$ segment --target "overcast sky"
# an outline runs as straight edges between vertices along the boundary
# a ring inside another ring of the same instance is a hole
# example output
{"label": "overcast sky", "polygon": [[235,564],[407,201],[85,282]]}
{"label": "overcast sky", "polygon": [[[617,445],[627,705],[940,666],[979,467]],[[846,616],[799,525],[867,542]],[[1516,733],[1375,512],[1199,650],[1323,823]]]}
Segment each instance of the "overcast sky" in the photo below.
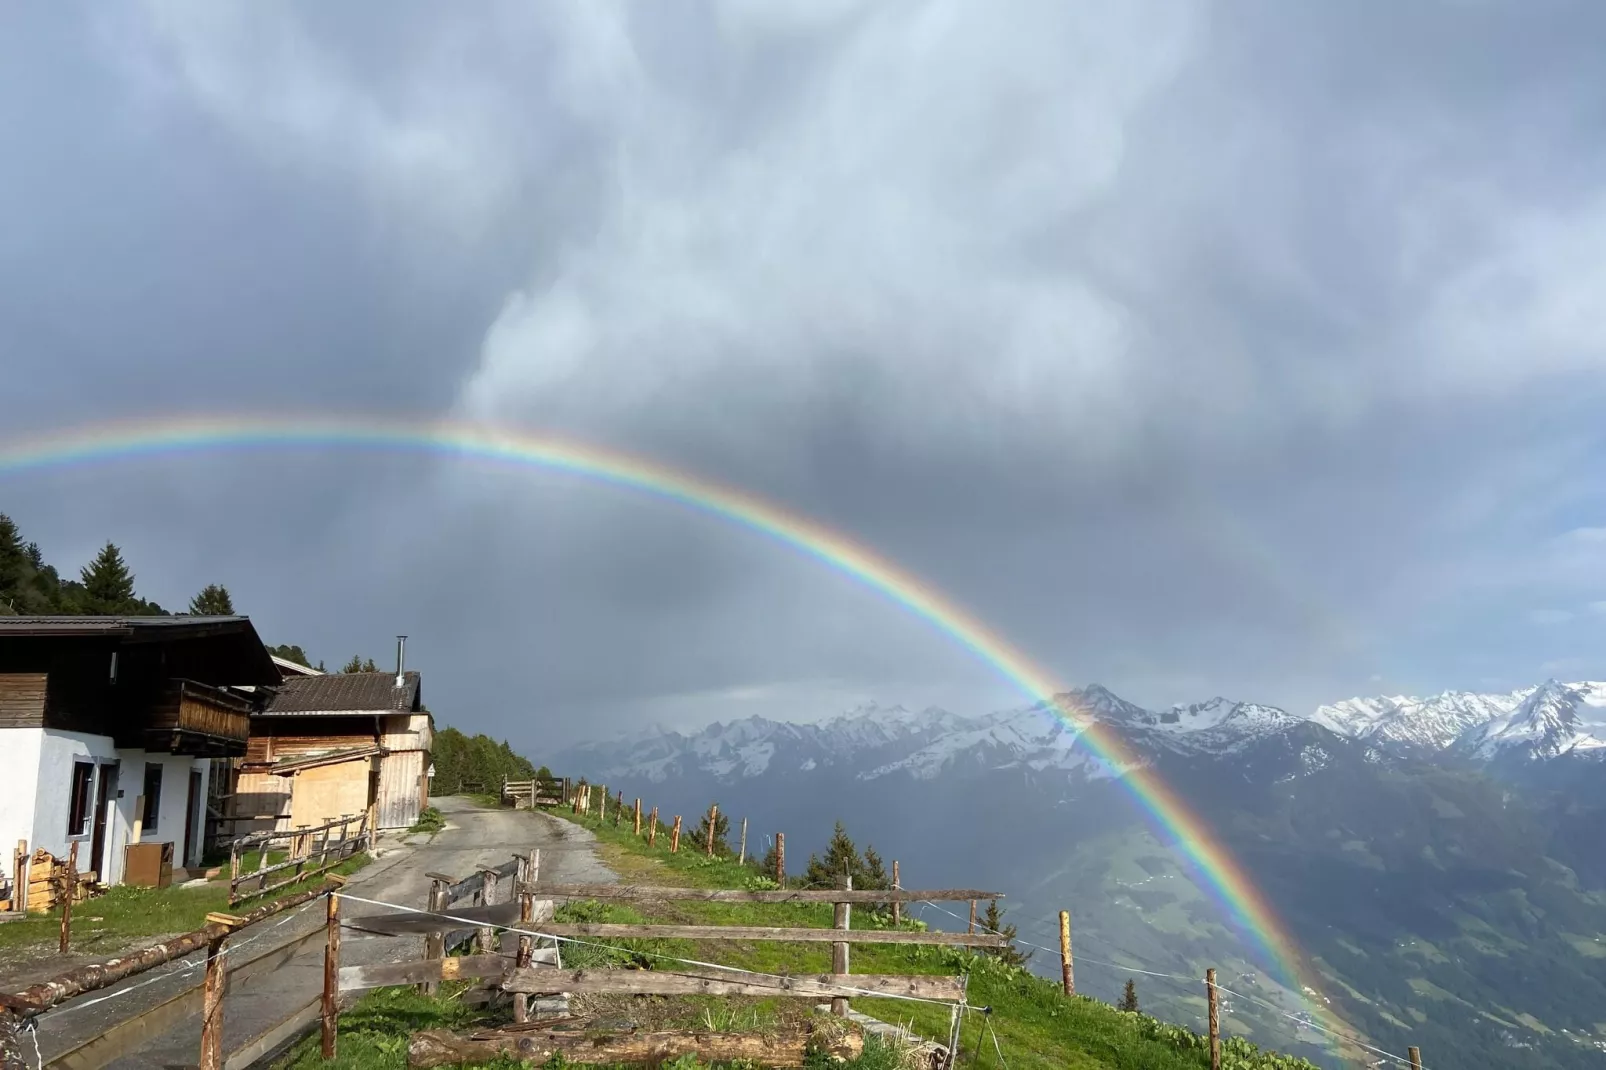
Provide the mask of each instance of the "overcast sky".
{"label": "overcast sky", "polygon": [[[645,454],[764,495],[863,540],[972,609],[1071,686],[1097,681],[1150,706],[1223,694],[1304,709],[1338,697],[1606,677],[1606,73],[1606,8],[1595,2],[896,3],[837,0],[617,4],[15,4],[0,50],[0,438],[125,416],[320,411],[458,418],[552,432]],[[123,545],[144,595],[178,607],[203,583],[224,582],[269,642],[294,641],[332,663],[358,650],[383,662],[402,631],[441,721],[539,746],[653,722],[829,714],[867,699],[981,711],[1021,700],[985,666],[873,594],[753,534],[606,486],[428,458],[294,451],[152,459],[3,477],[0,502],[54,562],[75,570],[107,537]]]}

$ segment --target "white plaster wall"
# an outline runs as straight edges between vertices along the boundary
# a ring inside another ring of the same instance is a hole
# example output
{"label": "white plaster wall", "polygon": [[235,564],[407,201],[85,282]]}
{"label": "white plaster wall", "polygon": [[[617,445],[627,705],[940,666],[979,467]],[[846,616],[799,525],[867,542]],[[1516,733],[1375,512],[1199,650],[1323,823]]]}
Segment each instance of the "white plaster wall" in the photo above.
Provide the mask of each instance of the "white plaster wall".
{"label": "white plaster wall", "polygon": [[0,730],[0,864],[9,878],[14,877],[12,860],[17,840],[28,839],[28,850],[32,852],[33,814],[38,790],[40,757],[44,728],[8,728]]}
{"label": "white plaster wall", "polygon": [[[141,827],[141,842],[169,842],[174,844],[174,865],[180,867],[198,865],[204,848],[204,807],[211,762],[203,759],[131,749],[117,751],[122,763],[119,786],[120,796],[111,823],[115,831],[109,839],[111,882],[119,882],[122,876],[123,848],[129,843],[136,814],[135,804],[143,791],[146,763],[163,765],[161,797],[156,828]],[[197,819],[191,853],[188,858],[181,857],[183,849],[190,769],[199,769],[202,775],[196,806]]]}
{"label": "white plaster wall", "polygon": [[90,761],[98,766],[115,760],[118,756],[111,739],[105,736],[43,728],[36,765],[37,777],[29,851],[41,848],[59,857],[68,853],[70,839],[81,842],[79,868],[99,868],[99,860],[88,860],[87,853],[93,830],[93,808],[101,773],[98,767],[90,791],[91,818],[83,835],[68,837],[72,768],[76,761]]}

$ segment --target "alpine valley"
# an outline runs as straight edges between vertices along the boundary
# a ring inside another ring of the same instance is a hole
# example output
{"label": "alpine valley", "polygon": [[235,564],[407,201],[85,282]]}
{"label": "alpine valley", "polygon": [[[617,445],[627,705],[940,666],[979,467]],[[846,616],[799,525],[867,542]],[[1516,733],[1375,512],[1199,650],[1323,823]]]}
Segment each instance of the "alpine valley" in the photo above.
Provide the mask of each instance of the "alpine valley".
{"label": "alpine valley", "polygon": [[[1071,720],[1042,705],[981,716],[869,706],[817,723],[783,723],[755,717],[688,734],[658,729],[553,755],[549,764],[672,814],[696,815],[714,801],[734,819],[750,819],[749,849],[762,854],[775,830],[787,833],[789,869],[799,872],[841,819],[854,839],[900,861],[904,886],[988,887],[1005,893],[1006,918],[1035,950],[1032,967],[1057,977],[1057,911],[1072,911],[1078,990],[1113,1002],[1133,976],[1144,1009],[1174,1021],[1202,1023],[1205,967],[1215,966],[1225,991],[1223,1029],[1331,1066],[1345,1065],[1309,1013],[1318,1000],[1372,1044],[1394,1053],[1419,1044],[1429,1065],[1462,1069],[1606,1066],[1606,684],[1550,682],[1511,693],[1349,699],[1300,716],[1266,705],[1217,699],[1161,710],[1142,709],[1095,685],[1057,697]],[[1109,727],[1210,827],[1250,875],[1292,935],[1316,991],[1299,992],[1122,782],[1132,771],[1105,763],[1081,737],[1089,719]],[[914,911],[936,927],[962,926],[966,920],[920,905]]]}

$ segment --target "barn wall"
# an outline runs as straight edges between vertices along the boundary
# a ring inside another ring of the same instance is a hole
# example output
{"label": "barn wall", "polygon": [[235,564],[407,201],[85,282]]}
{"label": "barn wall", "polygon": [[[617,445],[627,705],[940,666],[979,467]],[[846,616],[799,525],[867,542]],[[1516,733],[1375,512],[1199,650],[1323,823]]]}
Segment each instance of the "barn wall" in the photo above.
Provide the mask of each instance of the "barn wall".
{"label": "barn wall", "polygon": [[424,752],[419,750],[394,751],[382,758],[379,784],[377,825],[382,829],[406,828],[416,823],[424,804],[422,785],[424,769]]}
{"label": "barn wall", "polygon": [[373,765],[372,757],[303,769],[290,778],[294,781],[290,821],[290,827],[321,824],[330,820],[347,816],[358,816],[366,812],[369,801],[370,772]]}

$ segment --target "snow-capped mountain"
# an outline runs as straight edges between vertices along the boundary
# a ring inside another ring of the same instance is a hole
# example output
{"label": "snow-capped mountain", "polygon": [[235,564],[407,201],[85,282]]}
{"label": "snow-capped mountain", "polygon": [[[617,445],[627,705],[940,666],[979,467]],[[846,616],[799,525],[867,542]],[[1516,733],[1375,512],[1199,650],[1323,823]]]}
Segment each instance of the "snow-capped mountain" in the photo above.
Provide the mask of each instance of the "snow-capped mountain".
{"label": "snow-capped mountain", "polygon": [[[709,727],[690,735],[655,729],[609,742],[582,745],[561,756],[565,765],[587,769],[597,780],[643,780],[657,782],[695,772],[721,780],[806,773],[828,766],[848,770],[861,781],[900,773],[926,780],[957,768],[1060,772],[1097,780],[1123,775],[1132,764],[1146,764],[1161,755],[1227,755],[1305,722],[1275,707],[1217,699],[1160,710],[1145,709],[1095,685],[1056,696],[1056,701],[980,716],[963,716],[935,707],[914,713],[902,707],[865,706],[819,723],[786,723],[755,717]],[[1130,763],[1114,766],[1082,736],[1095,723],[1126,742]]]}
{"label": "snow-capped mountain", "polygon": [[1310,719],[1337,733],[1392,749],[1431,753],[1446,752],[1488,762],[1505,758],[1543,759],[1596,752],[1606,753],[1606,684],[1593,682],[1563,684],[1551,680],[1541,685],[1506,693],[1445,692],[1427,698],[1403,697],[1355,698],[1320,707]]}

